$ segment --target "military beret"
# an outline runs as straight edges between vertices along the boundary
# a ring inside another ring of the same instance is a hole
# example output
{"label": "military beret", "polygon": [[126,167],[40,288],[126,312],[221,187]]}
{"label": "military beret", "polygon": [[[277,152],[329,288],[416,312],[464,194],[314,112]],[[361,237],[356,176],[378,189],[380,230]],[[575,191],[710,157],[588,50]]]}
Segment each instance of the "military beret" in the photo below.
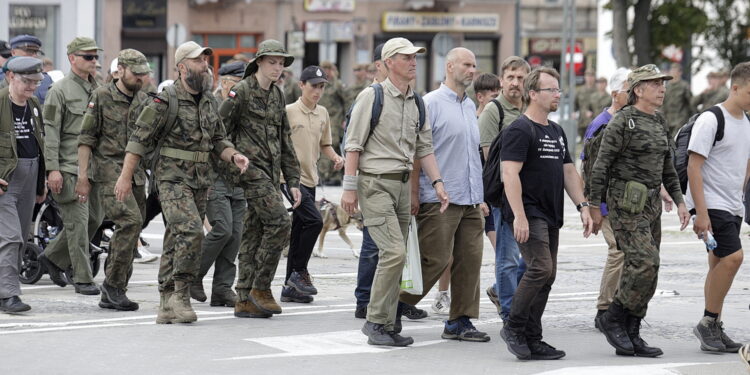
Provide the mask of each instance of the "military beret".
{"label": "military beret", "polygon": [[227,64],[223,64],[218,71],[219,76],[229,76],[242,77],[245,71],[246,63],[241,61],[231,63]]}
{"label": "military beret", "polygon": [[42,43],[40,39],[32,35],[24,34],[15,37],[10,40],[10,44],[12,49],[30,49],[39,51],[42,45]]}
{"label": "military beret", "polygon": [[39,59],[31,57],[22,56],[18,56],[13,58],[9,59],[4,70],[13,72],[17,74],[28,76],[30,78],[39,80],[43,80],[43,62]]}

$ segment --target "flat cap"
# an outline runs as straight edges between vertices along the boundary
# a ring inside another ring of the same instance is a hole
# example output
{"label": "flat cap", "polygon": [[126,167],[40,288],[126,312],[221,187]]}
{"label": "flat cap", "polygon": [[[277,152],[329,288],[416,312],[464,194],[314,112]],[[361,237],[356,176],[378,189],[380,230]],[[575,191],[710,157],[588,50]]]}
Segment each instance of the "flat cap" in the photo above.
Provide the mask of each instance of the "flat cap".
{"label": "flat cap", "polygon": [[242,77],[244,73],[247,64],[241,61],[225,64],[219,68],[218,72],[219,76],[229,76]]}
{"label": "flat cap", "polygon": [[180,63],[185,59],[193,59],[198,57],[204,54],[208,55],[212,55],[213,51],[210,47],[202,47],[194,41],[189,41],[180,45],[177,49],[175,53],[175,63],[176,65]]}
{"label": "flat cap", "polygon": [[425,53],[427,48],[421,47],[415,47],[412,42],[405,38],[400,37],[396,37],[388,40],[384,45],[382,51],[382,59],[390,58],[397,54],[402,54],[409,55],[419,53]]}
{"label": "flat cap", "polygon": [[27,49],[39,51],[42,45],[42,43],[40,39],[32,35],[23,34],[13,37],[10,42],[11,49]]}
{"label": "flat cap", "polygon": [[17,56],[8,60],[4,69],[6,71],[10,71],[20,75],[28,76],[28,78],[35,79],[40,81],[44,78],[42,73],[43,71],[43,64],[42,60],[36,58],[24,56]]}
{"label": "flat cap", "polygon": [[67,54],[69,55],[79,51],[85,51],[102,50],[97,45],[95,40],[91,38],[85,37],[77,37],[71,41],[67,46]]}
{"label": "flat cap", "polygon": [[628,82],[631,89],[638,83],[642,81],[646,81],[659,79],[670,80],[674,78],[667,74],[662,73],[656,65],[652,64],[648,64],[635,69],[628,75]]}
{"label": "flat cap", "polygon": [[129,67],[133,73],[138,74],[143,74],[150,73],[151,69],[148,63],[148,61],[144,54],[134,49],[125,49],[120,51],[117,58],[118,64],[120,64]]}

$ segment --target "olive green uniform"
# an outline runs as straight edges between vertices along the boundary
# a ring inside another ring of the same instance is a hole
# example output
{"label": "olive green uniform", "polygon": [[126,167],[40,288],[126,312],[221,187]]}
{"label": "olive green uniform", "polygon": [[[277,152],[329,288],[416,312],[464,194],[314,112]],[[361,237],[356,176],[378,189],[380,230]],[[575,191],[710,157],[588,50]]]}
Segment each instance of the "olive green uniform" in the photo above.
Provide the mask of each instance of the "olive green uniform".
{"label": "olive green uniform", "polygon": [[[338,79],[332,79],[326,85],[325,90],[318,103],[320,105],[324,107],[328,110],[331,122],[332,147],[338,153],[340,149],[340,144],[344,134],[343,123],[345,114],[348,109],[346,106],[346,96],[344,87]],[[319,174],[322,181],[338,185],[341,181],[343,172],[334,170],[332,161],[325,157],[321,157],[318,162]]]}
{"label": "olive green uniform", "polygon": [[685,81],[681,80],[675,80],[668,82],[663,104],[661,108],[668,125],[670,133],[670,137],[674,137],[678,129],[686,123],[695,110],[691,103],[692,97],[689,84]]}

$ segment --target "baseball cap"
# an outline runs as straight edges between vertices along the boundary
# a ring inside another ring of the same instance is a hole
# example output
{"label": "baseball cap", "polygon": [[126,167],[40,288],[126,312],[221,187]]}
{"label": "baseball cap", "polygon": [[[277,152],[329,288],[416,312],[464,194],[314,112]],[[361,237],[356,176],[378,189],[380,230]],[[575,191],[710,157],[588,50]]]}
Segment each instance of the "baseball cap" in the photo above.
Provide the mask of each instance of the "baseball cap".
{"label": "baseball cap", "polygon": [[400,37],[396,37],[388,40],[383,46],[381,55],[383,59],[389,58],[397,54],[404,54],[409,55],[417,53],[425,53],[427,48],[421,47],[415,47],[408,39]]}
{"label": "baseball cap", "polygon": [[97,45],[95,40],[91,38],[85,37],[77,37],[67,45],[67,54],[69,55],[79,51],[85,51],[102,50]]}
{"label": "baseball cap", "polygon": [[670,80],[674,78],[667,74],[662,73],[656,65],[652,64],[648,64],[635,69],[628,75],[628,82],[630,86],[631,90],[639,82],[652,80],[659,79]]}
{"label": "baseball cap", "polygon": [[22,56],[18,56],[8,60],[4,69],[5,71],[9,71],[40,81],[44,78],[43,73],[43,62],[40,60],[32,57]]}
{"label": "baseball cap", "polygon": [[230,76],[241,77],[243,76],[246,65],[243,61],[232,62],[234,63],[225,64],[219,68],[218,72],[219,76]]}
{"label": "baseball cap", "polygon": [[189,41],[180,45],[177,49],[175,53],[175,65],[179,64],[182,61],[187,58],[191,59],[196,58],[202,55],[202,54],[211,55],[213,54],[213,50],[209,47],[202,47],[194,41]]}
{"label": "baseball cap", "polygon": [[373,55],[373,62],[377,61],[382,60],[382,52],[384,45],[384,43],[380,43],[375,47]]}
{"label": "baseball cap", "polygon": [[129,67],[132,72],[136,74],[143,74],[150,73],[151,69],[148,63],[148,61],[144,54],[134,49],[123,49],[118,55],[117,62],[122,65]]}
{"label": "baseball cap", "polygon": [[300,81],[305,82],[312,84],[317,84],[323,82],[328,83],[327,77],[324,71],[320,67],[312,65],[305,68],[302,72],[300,77]]}

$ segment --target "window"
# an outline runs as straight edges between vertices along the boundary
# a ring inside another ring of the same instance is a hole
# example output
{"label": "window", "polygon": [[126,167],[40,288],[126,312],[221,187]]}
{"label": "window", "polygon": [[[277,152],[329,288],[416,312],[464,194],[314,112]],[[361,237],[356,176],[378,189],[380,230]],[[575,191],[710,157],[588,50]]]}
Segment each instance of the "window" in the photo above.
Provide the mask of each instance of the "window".
{"label": "window", "polygon": [[211,47],[214,51],[210,62],[216,75],[220,66],[232,58],[235,54],[241,53],[245,55],[249,58],[253,58],[257,50],[257,41],[261,40],[262,34],[245,34],[223,33],[196,33],[192,35],[192,40],[203,46]]}
{"label": "window", "polygon": [[484,73],[492,73],[497,74],[498,70],[496,53],[497,41],[490,39],[470,39],[464,41],[462,46],[470,50],[475,53],[477,65],[477,71],[480,71]]}

